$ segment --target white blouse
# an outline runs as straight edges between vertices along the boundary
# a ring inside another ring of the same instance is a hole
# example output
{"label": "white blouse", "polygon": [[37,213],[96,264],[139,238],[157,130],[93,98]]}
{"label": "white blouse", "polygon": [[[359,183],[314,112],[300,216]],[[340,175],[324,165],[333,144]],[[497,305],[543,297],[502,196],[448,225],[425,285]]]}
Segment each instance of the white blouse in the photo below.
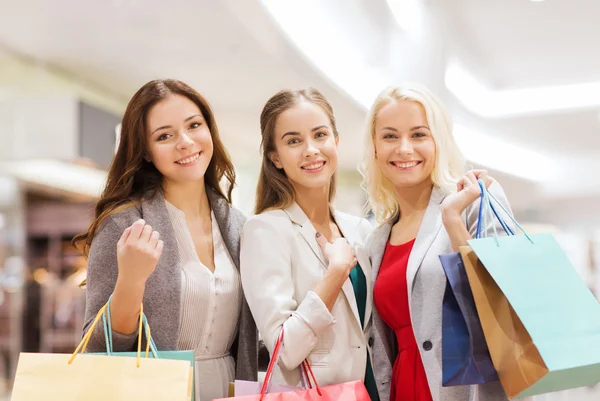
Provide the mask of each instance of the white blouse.
{"label": "white blouse", "polygon": [[196,359],[195,380],[196,401],[210,401],[216,398],[225,398],[228,394],[228,383],[235,380],[235,364],[230,349],[237,334],[239,317],[242,305],[242,290],[240,276],[226,247],[213,213],[211,212],[215,270],[213,274],[199,259],[193,240],[188,229],[184,213],[166,200],[167,209],[175,232],[180,259],[182,279],[180,335],[178,346],[180,350],[194,350]]}

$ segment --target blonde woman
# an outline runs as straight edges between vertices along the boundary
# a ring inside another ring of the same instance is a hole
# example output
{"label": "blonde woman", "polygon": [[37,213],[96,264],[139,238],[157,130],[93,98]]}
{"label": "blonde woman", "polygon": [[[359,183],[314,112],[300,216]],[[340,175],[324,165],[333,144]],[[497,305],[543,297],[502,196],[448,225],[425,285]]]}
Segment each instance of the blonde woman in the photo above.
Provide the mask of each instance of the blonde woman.
{"label": "blonde woman", "polygon": [[364,379],[373,400],[377,395],[368,353],[367,324],[370,320],[371,302],[371,274],[364,244],[371,227],[367,221],[335,210],[330,203],[335,193],[335,177],[339,137],[332,108],[325,98],[316,90],[311,88],[297,91],[285,90],[276,94],[266,103],[261,114],[262,148],[262,164],[257,191],[256,216],[251,217],[244,226],[241,250],[241,270],[242,282],[248,304],[267,347],[271,352],[283,329],[284,339],[275,381],[294,386],[300,383],[299,365],[308,358],[320,386]]}
{"label": "blonde woman", "polygon": [[[392,401],[491,401],[508,399],[499,383],[474,386],[442,387],[441,333],[442,301],[447,279],[437,256],[455,251],[475,235],[480,191],[477,179],[482,179],[491,192],[508,208],[508,203],[501,187],[483,170],[464,172],[463,159],[453,137],[451,119],[442,103],[427,89],[414,83],[384,90],[375,101],[368,115],[364,161],[361,167],[369,197],[369,203],[380,226],[373,232],[368,242],[374,279],[373,348],[373,366],[381,401]],[[492,232],[493,222],[483,229]]]}

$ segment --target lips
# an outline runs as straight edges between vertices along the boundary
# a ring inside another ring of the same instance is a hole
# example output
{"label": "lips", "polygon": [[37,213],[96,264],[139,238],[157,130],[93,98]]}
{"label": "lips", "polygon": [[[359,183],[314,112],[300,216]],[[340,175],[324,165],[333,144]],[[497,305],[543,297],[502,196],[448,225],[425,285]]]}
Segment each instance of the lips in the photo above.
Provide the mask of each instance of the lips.
{"label": "lips", "polygon": [[190,164],[197,160],[200,156],[200,153],[202,152],[198,152],[174,162],[180,165],[185,165]]}
{"label": "lips", "polygon": [[324,161],[318,161],[316,162],[312,162],[312,163],[301,166],[302,169],[305,170],[312,171],[317,170],[324,166],[327,163]]}
{"label": "lips", "polygon": [[392,161],[394,162],[390,162],[390,164],[397,168],[402,169],[409,169],[415,167],[423,162],[421,161]]}

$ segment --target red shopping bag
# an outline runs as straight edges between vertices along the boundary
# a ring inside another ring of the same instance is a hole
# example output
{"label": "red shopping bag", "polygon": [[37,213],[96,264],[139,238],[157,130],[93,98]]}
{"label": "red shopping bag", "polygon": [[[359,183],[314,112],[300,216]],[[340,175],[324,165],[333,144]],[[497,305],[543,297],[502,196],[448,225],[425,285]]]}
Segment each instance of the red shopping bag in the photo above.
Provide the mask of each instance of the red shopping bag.
{"label": "red shopping bag", "polygon": [[274,368],[277,363],[280,349],[283,342],[283,327],[276,344],[265,376],[265,380],[260,387],[260,393],[252,395],[236,396],[212,401],[229,401],[233,400],[244,401],[317,401],[370,401],[369,395],[362,381],[355,381],[331,385],[320,387],[317,382],[308,360],[304,360],[300,367],[303,379],[305,389],[301,389],[272,393],[268,392]]}

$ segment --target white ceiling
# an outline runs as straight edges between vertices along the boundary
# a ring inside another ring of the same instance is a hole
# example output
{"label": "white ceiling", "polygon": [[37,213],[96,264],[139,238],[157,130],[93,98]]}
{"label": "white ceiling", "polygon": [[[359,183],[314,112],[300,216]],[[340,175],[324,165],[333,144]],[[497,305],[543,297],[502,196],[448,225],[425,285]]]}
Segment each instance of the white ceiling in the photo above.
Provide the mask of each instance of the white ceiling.
{"label": "white ceiling", "polygon": [[[140,86],[151,79],[170,77],[183,80],[201,92],[213,106],[227,144],[242,164],[255,159],[258,155],[260,110],[268,98],[280,89],[313,86],[324,92],[339,115],[351,116],[340,120],[340,131],[355,135],[359,132],[349,129],[363,123],[359,108],[320,77],[291,47],[257,1],[175,0],[166,7],[164,2],[131,0],[91,1],[62,0],[50,2],[43,0],[0,0],[0,43],[13,51],[45,62],[85,81],[126,102]],[[342,160],[347,166],[354,166],[357,155],[349,146]]]}
{"label": "white ceiling", "polygon": [[[600,54],[598,43],[600,27],[596,20],[600,14],[600,2],[596,0],[548,0],[541,2],[533,2],[529,0],[454,0],[450,2],[442,0],[432,0],[432,5],[438,12],[448,36],[448,43],[452,54],[458,56],[478,78],[493,89],[517,89],[595,82],[600,82]],[[486,130],[513,143],[548,154],[552,157],[583,159],[596,158],[600,152],[600,106],[582,109],[536,113],[532,115],[479,121],[479,125],[486,125]]]}
{"label": "white ceiling", "polygon": [[[593,0],[548,0],[541,2],[526,0],[454,0],[450,2],[443,0],[429,0],[429,4],[436,13],[446,37],[449,57],[458,57],[478,79],[494,90],[531,88],[582,83],[600,82],[600,54],[598,50],[600,2]],[[595,173],[600,167],[600,107],[590,107],[570,110],[545,112],[509,118],[486,119],[471,115],[455,103],[454,111],[471,120],[476,127],[493,136],[543,154],[556,161],[561,173],[550,187],[552,196],[566,197],[587,195],[600,196],[600,180]]]}
{"label": "white ceiling", "polygon": [[[361,154],[360,140],[365,111],[318,72],[293,46],[257,0],[173,0],[166,4],[157,0],[117,0],[95,1],[57,0],[0,0],[0,44],[26,56],[45,61],[96,86],[126,103],[135,90],[148,80],[161,77],[174,77],[188,82],[206,96],[215,108],[225,142],[243,166],[257,159],[259,138],[259,113],[265,101],[279,89],[314,86],[322,90],[333,104],[342,136],[341,159],[345,167],[354,168]],[[539,3],[523,0],[424,0],[436,15],[447,57],[456,55],[491,88],[517,88],[600,81],[600,52],[598,48],[600,4],[597,0],[549,0]],[[566,164],[595,159],[600,151],[600,120],[596,109],[489,120],[473,116],[455,104],[447,92],[432,85],[450,104],[453,110],[490,135],[544,154]],[[396,53],[393,22],[385,0],[330,0],[329,6],[339,10],[339,17],[357,22],[350,42],[362,50],[370,66],[398,68],[410,61],[411,55]],[[442,73],[444,65],[428,65],[424,58],[422,68]],[[527,184],[515,179],[514,188],[526,188]],[[306,21],[308,29],[323,29]],[[574,171],[584,171],[581,163]]]}
{"label": "white ceiling", "polygon": [[482,74],[482,78],[494,87],[511,88],[580,83],[600,80],[600,54],[598,50],[600,3],[596,0],[549,0],[538,2],[527,0],[429,0],[432,5],[440,10],[455,46],[468,59],[471,67]]}

